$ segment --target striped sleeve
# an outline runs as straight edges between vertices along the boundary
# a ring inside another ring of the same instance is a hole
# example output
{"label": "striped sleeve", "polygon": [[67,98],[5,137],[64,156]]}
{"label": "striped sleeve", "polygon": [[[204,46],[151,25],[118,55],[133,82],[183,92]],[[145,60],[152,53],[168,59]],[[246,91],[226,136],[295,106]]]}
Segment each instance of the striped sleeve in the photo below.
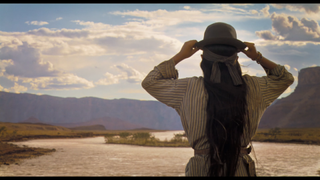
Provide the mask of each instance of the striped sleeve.
{"label": "striped sleeve", "polygon": [[265,70],[267,74],[267,76],[265,76],[258,78],[258,80],[262,94],[263,101],[265,102],[266,107],[267,107],[285,91],[294,81],[292,74],[287,71],[284,66],[279,65],[275,68],[270,70],[265,68]]}
{"label": "striped sleeve", "polygon": [[177,79],[178,77],[178,73],[175,67],[173,60],[169,60],[161,63],[152,70],[145,78],[142,82],[142,87],[151,95],[156,99],[161,102],[173,108],[178,109],[183,98],[185,94],[188,82],[188,78],[182,79]]}

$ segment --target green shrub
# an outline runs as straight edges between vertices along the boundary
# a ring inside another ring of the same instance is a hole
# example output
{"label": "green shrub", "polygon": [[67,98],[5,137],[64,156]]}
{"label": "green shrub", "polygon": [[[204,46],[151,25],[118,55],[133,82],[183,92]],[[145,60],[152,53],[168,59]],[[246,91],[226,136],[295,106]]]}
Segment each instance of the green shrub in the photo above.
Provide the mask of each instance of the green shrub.
{"label": "green shrub", "polygon": [[14,130],[12,133],[13,136],[16,136],[17,134],[17,130]]}
{"label": "green shrub", "polygon": [[117,134],[107,133],[105,135],[106,138],[115,136]]}
{"label": "green shrub", "polygon": [[128,132],[122,132],[119,134],[120,138],[126,138],[132,134]]}
{"label": "green shrub", "polygon": [[139,132],[134,134],[133,135],[133,139],[149,139],[151,136],[152,135],[148,132]]}
{"label": "green shrub", "polygon": [[273,128],[269,130],[269,134],[274,137],[275,140],[277,138],[275,137],[281,133],[280,128],[276,127],[277,128]]}
{"label": "green shrub", "polygon": [[7,128],[5,126],[1,126],[3,127],[0,127],[0,136],[3,137],[7,134]]}

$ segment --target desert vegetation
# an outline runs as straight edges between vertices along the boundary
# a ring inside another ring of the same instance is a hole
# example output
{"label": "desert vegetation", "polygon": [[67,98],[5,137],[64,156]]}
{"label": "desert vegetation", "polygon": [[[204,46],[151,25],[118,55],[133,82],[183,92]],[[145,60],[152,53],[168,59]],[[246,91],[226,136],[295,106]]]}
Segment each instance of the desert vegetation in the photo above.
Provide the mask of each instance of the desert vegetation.
{"label": "desert vegetation", "polygon": [[151,132],[138,132],[134,133],[126,132],[122,132],[118,134],[120,135],[110,134],[109,134],[105,136],[105,140],[107,144],[124,144],[137,145],[144,146],[165,147],[190,147],[190,146],[187,139],[185,138],[185,134],[174,134],[174,137],[170,140],[169,141],[165,139],[164,141],[161,141],[150,133]]}
{"label": "desert vegetation", "polygon": [[[55,149],[37,148],[30,147],[26,146],[17,146],[9,142],[18,141],[24,141],[32,139],[39,139],[62,138],[79,138],[101,136],[106,136],[110,135],[115,136],[120,134],[124,131],[89,130],[84,130],[70,129],[62,127],[43,124],[19,123],[12,123],[0,122],[0,165],[19,164],[20,159],[30,158],[50,153],[55,151]],[[130,133],[142,132],[147,132],[150,130],[129,130]]]}
{"label": "desert vegetation", "polygon": [[312,144],[320,145],[320,129],[318,128],[298,128],[286,129],[276,128],[273,128],[269,129],[259,129],[253,138],[253,141],[268,142],[274,142],[291,143]]}
{"label": "desert vegetation", "polygon": [[[23,147],[16,146],[8,142],[19,141],[23,141],[31,139],[68,138],[80,138],[87,137],[104,136],[107,144],[125,144],[145,146],[164,147],[190,147],[185,134],[175,134],[173,138],[169,140],[160,141],[160,140],[151,134],[151,132],[160,132],[164,130],[151,130],[147,129],[125,130],[127,131],[119,130],[80,130],[70,129],[62,127],[42,124],[18,123],[8,123],[0,122],[0,165],[7,164],[18,163],[19,159],[28,158],[56,151],[54,149],[34,148],[25,146]],[[259,129],[253,139],[253,141],[268,142],[298,143],[307,144],[313,144],[320,145],[320,128],[289,129],[273,128],[271,129]]]}

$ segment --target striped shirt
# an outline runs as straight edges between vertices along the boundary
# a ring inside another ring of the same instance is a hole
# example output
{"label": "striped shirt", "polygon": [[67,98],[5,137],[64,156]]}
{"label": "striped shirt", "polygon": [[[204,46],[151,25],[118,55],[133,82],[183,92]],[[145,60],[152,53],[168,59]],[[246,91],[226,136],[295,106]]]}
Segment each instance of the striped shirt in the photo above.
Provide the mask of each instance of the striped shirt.
{"label": "striped shirt", "polygon": [[[174,60],[168,60],[161,63],[152,70],[145,78],[142,83],[142,86],[148,93],[161,102],[175,109],[180,116],[182,125],[187,136],[188,141],[191,147],[196,150],[207,149],[210,147],[205,133],[207,116],[206,110],[208,95],[204,86],[203,77],[195,77],[178,79],[178,72],[175,68]],[[248,114],[250,122],[250,126],[251,132],[248,132],[248,128],[244,127],[244,133],[250,133],[250,138],[242,138],[242,146],[245,147],[249,144],[258,127],[261,118],[266,108],[290,86],[294,80],[292,75],[281,65],[277,65],[277,67],[271,70],[265,69],[267,76],[259,77],[243,75],[244,80],[247,85],[247,100]],[[209,155],[194,155],[189,161],[186,166],[185,171],[185,176],[206,176],[209,168],[209,164],[206,160]],[[255,173],[253,159],[248,155],[240,155],[236,172],[236,176],[248,176],[253,173],[247,174],[250,168]],[[250,167],[248,170],[248,164],[250,164]]]}

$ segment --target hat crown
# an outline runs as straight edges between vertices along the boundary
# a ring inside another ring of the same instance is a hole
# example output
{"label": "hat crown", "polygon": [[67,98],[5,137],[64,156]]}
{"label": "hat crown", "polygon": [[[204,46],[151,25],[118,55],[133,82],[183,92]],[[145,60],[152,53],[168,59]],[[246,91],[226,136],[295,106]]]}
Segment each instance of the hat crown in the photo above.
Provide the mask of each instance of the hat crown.
{"label": "hat crown", "polygon": [[235,29],[230,25],[226,23],[221,22],[217,22],[210,25],[206,28],[204,35],[204,39],[213,38],[228,38],[237,39],[237,37]]}
{"label": "hat crown", "polygon": [[237,39],[237,35],[235,29],[230,25],[226,23],[221,22],[217,22],[208,26],[205,31],[203,40],[200,41],[195,44],[195,46],[201,49],[205,46],[213,44],[221,44],[230,45],[235,47],[239,50],[243,50],[246,46],[243,42]]}

